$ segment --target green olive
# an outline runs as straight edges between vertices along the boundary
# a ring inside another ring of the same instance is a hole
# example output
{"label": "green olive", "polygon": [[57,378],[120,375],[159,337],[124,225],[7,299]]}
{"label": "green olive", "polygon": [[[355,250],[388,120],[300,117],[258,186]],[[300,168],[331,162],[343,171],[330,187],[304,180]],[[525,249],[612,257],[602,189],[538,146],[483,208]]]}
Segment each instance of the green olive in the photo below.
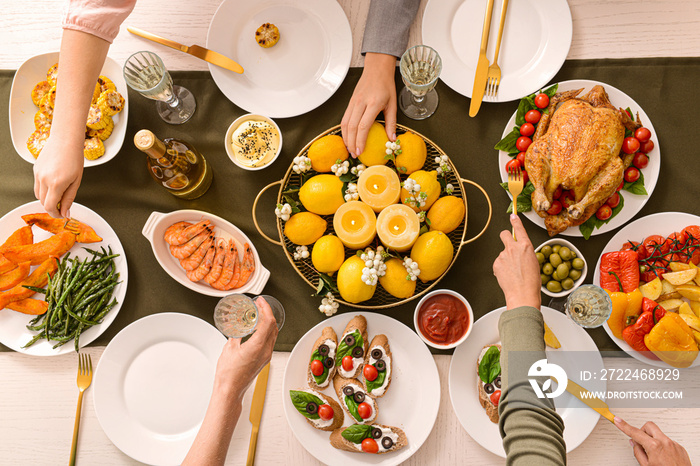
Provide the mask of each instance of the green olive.
{"label": "green olive", "polygon": [[544,287],[551,278],[551,276],[543,274],[541,274],[541,283]]}
{"label": "green olive", "polygon": [[570,260],[566,260],[568,261],[563,262],[570,270],[572,267],[572,261]]}
{"label": "green olive", "polygon": [[574,285],[574,280],[571,279],[571,278],[567,278],[561,282],[561,286],[565,289],[563,290],[570,290]]}
{"label": "green olive", "polygon": [[559,255],[561,256],[562,260],[567,261],[571,259],[571,251],[568,247],[564,246],[562,247],[561,247],[559,251]]}
{"label": "green olive", "polygon": [[581,276],[581,271],[575,269],[571,269],[569,273],[569,278],[573,279],[574,281],[579,279]]}
{"label": "green olive", "polygon": [[546,286],[547,290],[554,293],[557,293],[562,291],[562,286],[559,282],[552,280],[546,284]]}
{"label": "green olive", "polygon": [[571,258],[573,259],[577,257],[577,255],[575,251],[571,250]]}
{"label": "green olive", "polygon": [[539,252],[537,253],[536,254],[537,259],[540,265],[544,263],[546,259],[543,253]]}
{"label": "green olive", "polygon": [[547,245],[541,248],[540,252],[545,256],[543,257],[548,258],[552,253],[552,247],[548,245]]}
{"label": "green olive", "polygon": [[549,258],[549,262],[551,263],[553,267],[557,267],[563,262],[560,256],[556,253],[552,253]]}
{"label": "green olive", "polygon": [[556,269],[551,276],[553,280],[558,282],[562,280],[561,279],[557,273]]}
{"label": "green olive", "polygon": [[564,262],[557,267],[556,272],[556,273],[560,280],[562,280],[568,277],[569,275],[569,268]]}
{"label": "green olive", "polygon": [[561,245],[557,244],[553,246],[552,245],[552,249],[553,253],[559,253],[561,248]]}
{"label": "green olive", "polygon": [[542,273],[546,275],[552,275],[553,271],[554,273],[554,268],[552,264],[550,263],[545,263],[542,268]]}
{"label": "green olive", "polygon": [[583,270],[585,264],[583,260],[579,258],[575,258],[572,262],[572,265],[574,269],[579,270]]}

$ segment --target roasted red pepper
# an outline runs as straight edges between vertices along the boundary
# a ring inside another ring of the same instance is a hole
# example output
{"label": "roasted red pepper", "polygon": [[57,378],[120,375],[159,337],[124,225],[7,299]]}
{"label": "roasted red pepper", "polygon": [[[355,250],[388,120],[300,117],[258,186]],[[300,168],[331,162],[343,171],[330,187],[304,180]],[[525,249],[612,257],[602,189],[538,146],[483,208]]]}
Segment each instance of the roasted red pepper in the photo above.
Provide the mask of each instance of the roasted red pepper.
{"label": "roasted red pepper", "polygon": [[654,354],[650,352],[643,339],[666,313],[665,309],[652,300],[644,297],[642,305],[643,312],[634,324],[626,327],[622,332],[623,340],[629,344],[635,350],[640,352],[651,359],[658,359]]}
{"label": "roasted red pepper", "polygon": [[634,291],[639,285],[639,268],[637,252],[629,250],[604,253],[601,259],[600,274],[600,281],[601,287],[609,291],[614,292],[621,291],[627,293]]}

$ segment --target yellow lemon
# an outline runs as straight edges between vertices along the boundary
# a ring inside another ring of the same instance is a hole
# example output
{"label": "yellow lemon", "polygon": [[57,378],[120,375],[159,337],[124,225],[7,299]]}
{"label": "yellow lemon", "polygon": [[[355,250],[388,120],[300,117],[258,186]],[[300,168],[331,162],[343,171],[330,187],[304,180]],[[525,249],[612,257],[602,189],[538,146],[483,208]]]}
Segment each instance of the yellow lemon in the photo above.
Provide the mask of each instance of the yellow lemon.
{"label": "yellow lemon", "polygon": [[408,274],[401,260],[396,258],[393,258],[386,262],[386,270],[385,275],[379,278],[379,282],[386,291],[393,296],[400,299],[405,299],[413,296],[416,286],[416,281],[410,280],[410,278],[407,279]]}
{"label": "yellow lemon", "polygon": [[301,212],[294,215],[285,223],[284,232],[285,236],[293,243],[299,245],[310,245],[317,241],[323,234],[327,227],[327,221],[315,214],[310,212]]}
{"label": "yellow lemon", "polygon": [[338,289],[342,298],[349,303],[358,303],[371,299],[376,289],[376,285],[370,286],[364,283],[361,278],[363,269],[366,264],[357,255],[353,255],[346,260],[341,266],[338,272],[337,279]]}
{"label": "yellow lemon", "polygon": [[331,235],[327,235],[322,237],[315,242],[311,255],[313,265],[319,272],[332,274],[340,268],[344,260],[345,252],[343,244],[338,237]]}
{"label": "yellow lemon", "polygon": [[[420,192],[412,195],[403,187],[401,191],[401,202],[414,209],[416,212],[429,210],[432,205],[439,197],[441,190],[440,184],[437,180],[437,171],[428,172],[423,170],[420,170],[413,173],[408,177],[420,186]],[[418,201],[424,201],[424,205],[418,207]]]}
{"label": "yellow lemon", "polygon": [[424,140],[419,136],[411,132],[407,132],[398,138],[401,153],[395,157],[395,164],[398,170],[403,174],[410,174],[423,168],[427,155],[427,149]]}
{"label": "yellow lemon", "polygon": [[314,170],[320,173],[326,173],[331,171],[331,167],[335,164],[337,160],[345,161],[350,156],[341,136],[337,135],[327,135],[313,142],[308,150],[308,156],[311,161],[311,165]]}
{"label": "yellow lemon", "polygon": [[383,125],[375,121],[370,128],[367,138],[364,150],[358,157],[363,164],[367,166],[380,165],[385,165],[389,159],[385,159],[386,153],[386,144],[389,140]]}
{"label": "yellow lemon", "polygon": [[418,267],[421,272],[418,277],[423,282],[433,280],[441,276],[448,269],[453,257],[454,249],[448,237],[440,231],[435,230],[426,233],[420,236],[414,245],[411,251],[411,258],[418,263]]}
{"label": "yellow lemon", "polygon": [[453,196],[446,196],[437,200],[430,209],[427,216],[431,230],[439,230],[446,234],[455,230],[462,222],[465,216],[465,207],[463,199]]}
{"label": "yellow lemon", "polygon": [[332,215],[344,203],[343,188],[343,183],[337,176],[333,175],[321,174],[310,178],[301,188],[299,192],[299,198],[304,207],[309,211],[319,215]]}

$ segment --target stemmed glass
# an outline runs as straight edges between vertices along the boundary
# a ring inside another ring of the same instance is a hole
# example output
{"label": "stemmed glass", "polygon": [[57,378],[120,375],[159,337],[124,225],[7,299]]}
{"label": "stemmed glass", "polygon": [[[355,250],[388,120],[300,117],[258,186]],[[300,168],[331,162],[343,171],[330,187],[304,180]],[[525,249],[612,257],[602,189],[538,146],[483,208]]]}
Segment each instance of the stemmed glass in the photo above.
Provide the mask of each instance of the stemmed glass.
{"label": "stemmed glass", "polygon": [[399,93],[399,106],[403,113],[410,118],[420,120],[427,118],[434,113],[438,105],[438,95],[434,88],[442,69],[442,62],[438,53],[429,46],[417,45],[408,49],[400,59],[400,70],[405,87]]}
{"label": "stemmed glass", "polygon": [[598,286],[592,285],[582,285],[571,293],[568,297],[564,306],[565,313],[578,325],[585,328],[596,328],[602,326],[610,316],[612,312],[612,302],[610,297],[607,292]]}
{"label": "stemmed glass", "polygon": [[157,100],[156,107],[161,118],[166,122],[172,124],[182,124],[189,120],[196,110],[196,102],[191,92],[182,86],[173,85],[172,78],[158,55],[147,51],[142,51],[133,54],[127,60],[124,66],[123,73],[126,83],[133,89],[149,99]]}
{"label": "stemmed glass", "polygon": [[[217,328],[228,338],[242,338],[254,332],[258,321],[259,312],[254,299],[242,294],[232,294],[223,298],[217,303],[214,313],[214,321]],[[260,295],[259,298],[263,298],[269,305],[275,318],[279,331],[283,327],[285,320],[285,313],[284,308],[280,302],[274,297],[267,295]]]}

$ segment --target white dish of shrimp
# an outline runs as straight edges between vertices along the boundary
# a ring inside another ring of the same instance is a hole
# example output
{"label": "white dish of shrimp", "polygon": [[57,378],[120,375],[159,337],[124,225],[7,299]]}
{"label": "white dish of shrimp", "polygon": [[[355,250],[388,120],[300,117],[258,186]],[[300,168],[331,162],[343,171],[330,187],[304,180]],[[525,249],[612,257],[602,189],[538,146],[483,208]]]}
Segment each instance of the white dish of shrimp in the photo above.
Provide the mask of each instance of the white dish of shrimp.
{"label": "white dish of shrimp", "polygon": [[208,296],[223,297],[233,293],[246,293],[257,294],[261,293],[269,278],[270,272],[261,264],[259,256],[253,244],[245,234],[231,223],[218,216],[198,210],[180,210],[168,213],[153,212],[144,225],[142,233],[150,242],[155,256],[162,268],[175,280],[189,289]]}

